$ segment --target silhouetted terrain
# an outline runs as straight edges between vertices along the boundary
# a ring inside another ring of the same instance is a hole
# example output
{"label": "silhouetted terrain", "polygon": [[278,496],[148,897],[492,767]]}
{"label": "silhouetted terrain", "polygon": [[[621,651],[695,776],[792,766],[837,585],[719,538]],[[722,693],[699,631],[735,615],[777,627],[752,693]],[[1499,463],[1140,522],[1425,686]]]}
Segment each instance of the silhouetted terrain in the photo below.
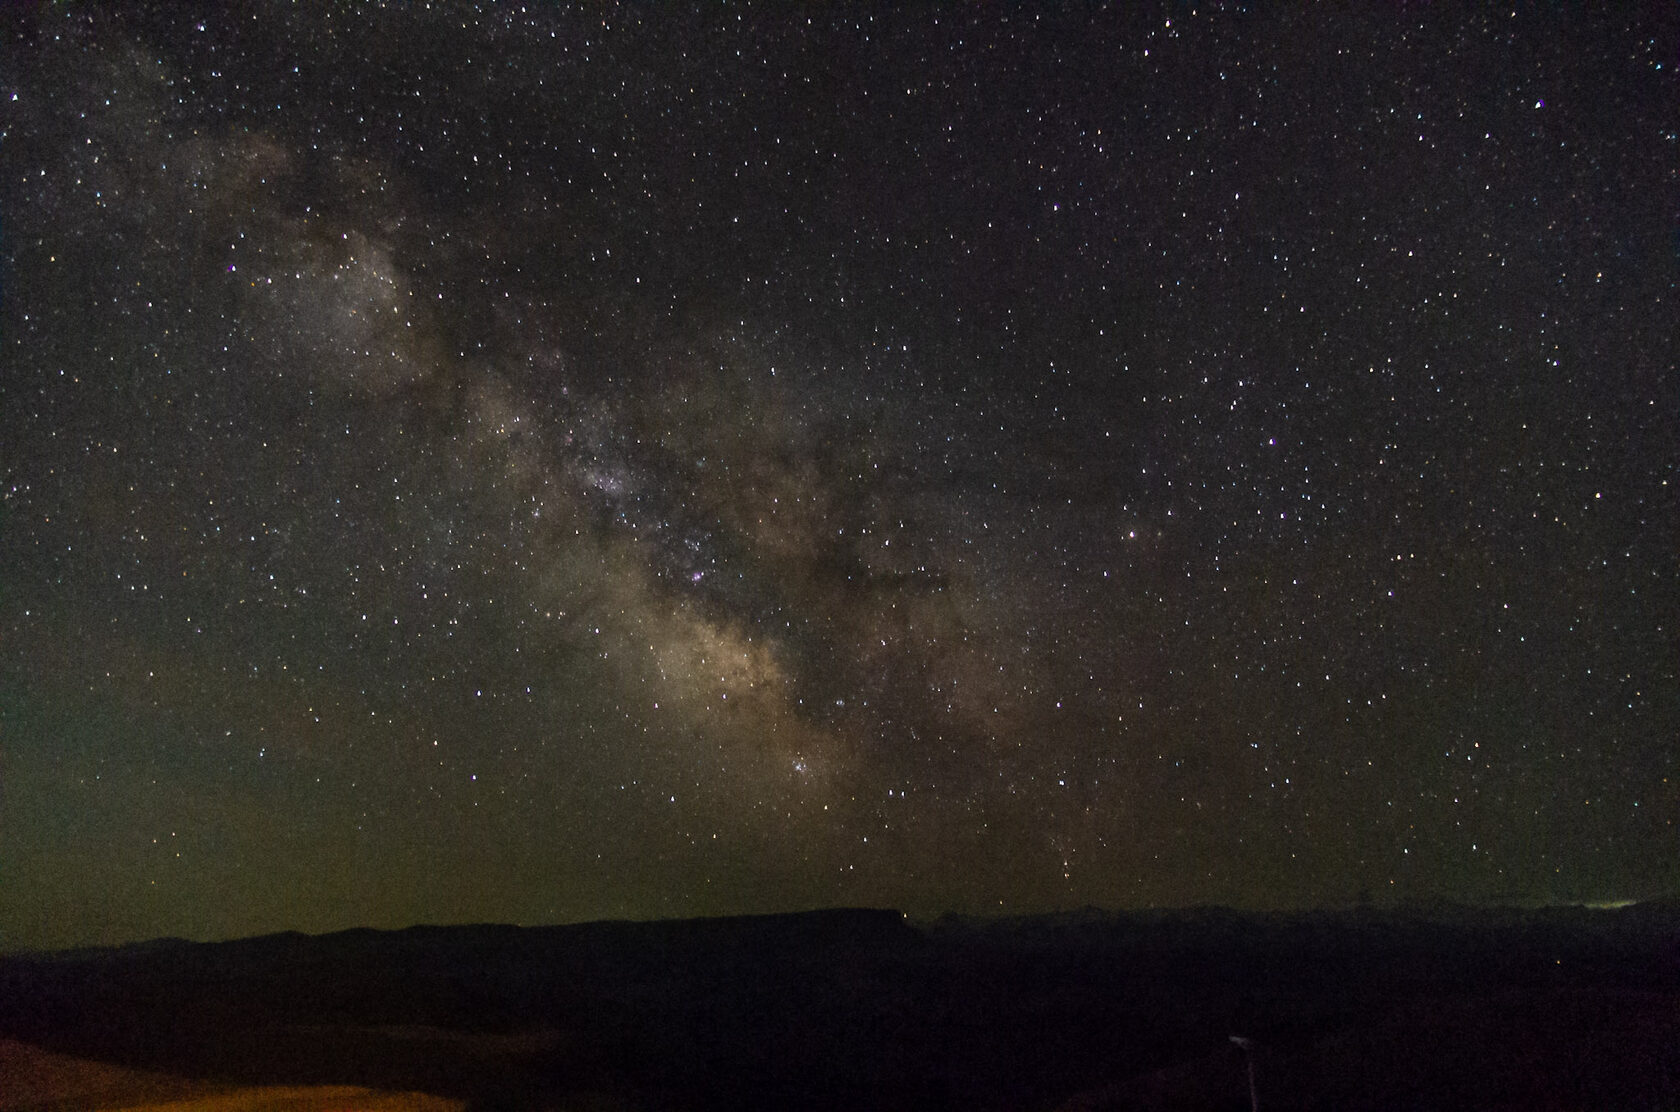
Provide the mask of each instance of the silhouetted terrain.
{"label": "silhouetted terrain", "polygon": [[[0,959],[0,1034],[44,1049],[134,1069],[243,1085],[351,1085],[456,1098],[472,1108],[857,1109],[1248,1108],[1245,1056],[1229,1036],[1251,1038],[1262,1108],[1680,1108],[1680,906],[1669,902],[1611,910],[1353,912],[1264,917],[1216,910],[1134,914],[1088,912],[1010,920],[945,919],[918,927],[892,911],[844,910],[749,918],[528,928],[480,926],[273,936],[215,944],[163,941],[114,949]],[[65,1108],[64,1102],[5,1103],[1,1107]]]}

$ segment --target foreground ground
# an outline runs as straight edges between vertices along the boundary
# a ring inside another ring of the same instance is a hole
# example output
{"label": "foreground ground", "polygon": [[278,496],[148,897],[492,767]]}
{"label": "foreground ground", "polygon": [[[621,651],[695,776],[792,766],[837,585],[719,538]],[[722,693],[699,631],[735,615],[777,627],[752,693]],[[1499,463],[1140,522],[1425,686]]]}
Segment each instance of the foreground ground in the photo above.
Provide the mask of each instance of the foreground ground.
{"label": "foreground ground", "polygon": [[217,944],[162,942],[111,950],[0,959],[0,1112],[66,1112],[96,1108],[257,1110],[724,1109],[1247,1109],[1250,1069],[1264,1108],[1670,1109],[1680,1105],[1680,907],[1647,905],[1614,911],[1353,913],[1269,918],[1218,911],[1117,915],[1096,912],[995,922],[951,920],[915,927],[893,912],[841,911],[744,919],[538,928],[464,927],[278,936]]}

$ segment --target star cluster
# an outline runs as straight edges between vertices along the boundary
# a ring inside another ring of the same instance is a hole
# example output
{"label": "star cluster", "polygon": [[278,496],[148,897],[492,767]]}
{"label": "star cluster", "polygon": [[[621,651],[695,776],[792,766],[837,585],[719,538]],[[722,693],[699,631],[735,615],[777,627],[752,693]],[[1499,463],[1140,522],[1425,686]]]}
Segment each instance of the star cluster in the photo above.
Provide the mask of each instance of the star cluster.
{"label": "star cluster", "polygon": [[202,8],[109,4],[33,10],[7,28],[0,106],[4,361],[0,369],[0,695],[4,700],[0,942],[13,947],[447,921],[545,922],[877,904],[924,912],[1206,903],[1279,908],[1421,898],[1527,902],[1652,896],[1680,884],[1675,317],[1673,13],[1078,11],[998,13],[440,5]]}

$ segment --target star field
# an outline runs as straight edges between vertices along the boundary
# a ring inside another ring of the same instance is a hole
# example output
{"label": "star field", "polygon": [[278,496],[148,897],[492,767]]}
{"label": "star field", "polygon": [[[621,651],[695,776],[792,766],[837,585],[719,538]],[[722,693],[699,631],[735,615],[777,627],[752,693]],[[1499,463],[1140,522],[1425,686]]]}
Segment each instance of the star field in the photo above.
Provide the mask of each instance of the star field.
{"label": "star field", "polygon": [[922,913],[1222,903],[1267,909],[1415,899],[1544,903],[1670,895],[1680,881],[1676,307],[1673,12],[862,12],[483,5],[194,8],[105,4],[10,15],[1,81],[0,765],[0,944],[10,948],[453,921],[563,922],[876,904]]}

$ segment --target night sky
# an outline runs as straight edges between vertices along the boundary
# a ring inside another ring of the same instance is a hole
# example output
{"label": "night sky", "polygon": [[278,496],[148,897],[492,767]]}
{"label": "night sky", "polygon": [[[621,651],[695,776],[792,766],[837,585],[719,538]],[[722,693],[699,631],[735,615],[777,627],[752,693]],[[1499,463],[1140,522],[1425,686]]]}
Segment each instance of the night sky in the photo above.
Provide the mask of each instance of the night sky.
{"label": "night sky", "polygon": [[1680,887],[1680,307],[1679,8],[1666,4],[1548,8],[1032,10],[292,5],[10,5],[0,72],[0,949],[476,921],[543,923],[876,905],[919,914],[1222,904],[1267,910],[1431,900],[1528,903],[1670,896]]}

